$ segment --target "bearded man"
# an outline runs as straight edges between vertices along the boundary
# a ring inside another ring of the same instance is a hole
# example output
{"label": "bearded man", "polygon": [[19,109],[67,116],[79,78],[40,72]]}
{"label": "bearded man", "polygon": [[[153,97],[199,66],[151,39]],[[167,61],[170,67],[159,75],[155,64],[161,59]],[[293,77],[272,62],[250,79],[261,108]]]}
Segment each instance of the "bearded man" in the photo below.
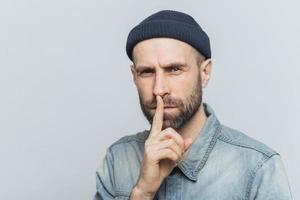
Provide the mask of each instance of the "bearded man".
{"label": "bearded man", "polygon": [[128,36],[126,48],[127,54],[132,61],[131,70],[134,82],[138,91],[141,109],[151,125],[151,129],[121,138],[109,147],[102,165],[97,171],[97,192],[94,199],[193,199],[201,199],[205,200],[216,199],[256,199],[260,200],[275,199],[292,199],[289,185],[283,165],[279,154],[265,145],[249,137],[237,130],[228,127],[220,123],[211,106],[202,101],[202,90],[206,87],[211,76],[212,63],[209,37],[200,26],[190,15],[177,11],[163,10],[148,17],[131,30]]}

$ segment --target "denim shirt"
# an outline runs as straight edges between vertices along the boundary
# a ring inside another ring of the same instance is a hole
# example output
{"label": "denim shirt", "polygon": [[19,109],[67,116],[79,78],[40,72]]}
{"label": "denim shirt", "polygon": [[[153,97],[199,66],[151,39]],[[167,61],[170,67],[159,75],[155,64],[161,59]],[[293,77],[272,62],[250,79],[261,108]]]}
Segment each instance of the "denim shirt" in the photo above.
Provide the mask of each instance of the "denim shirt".
{"label": "denim shirt", "polygon": [[[252,199],[263,200],[287,200],[292,199],[289,183],[279,154],[265,145],[247,136],[241,132],[220,124],[213,110],[207,103],[203,103],[205,112],[208,118],[195,141],[189,149],[186,157],[171,173],[167,178],[165,178],[156,194],[154,199],[165,200],[197,199],[202,200],[248,200]],[[141,162],[143,158],[144,144],[149,134],[148,130],[136,134],[123,137],[114,143],[108,148],[101,167],[97,171],[96,176],[97,192],[94,197],[94,200],[119,199],[129,199],[131,192],[139,177]]]}

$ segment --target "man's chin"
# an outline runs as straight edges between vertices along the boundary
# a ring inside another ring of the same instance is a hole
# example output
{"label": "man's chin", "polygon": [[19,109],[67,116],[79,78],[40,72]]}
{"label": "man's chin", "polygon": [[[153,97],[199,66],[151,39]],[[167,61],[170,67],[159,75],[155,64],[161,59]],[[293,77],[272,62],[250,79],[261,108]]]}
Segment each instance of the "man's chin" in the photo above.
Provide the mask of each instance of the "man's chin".
{"label": "man's chin", "polygon": [[168,127],[175,129],[176,131],[179,127],[178,128],[179,124],[177,122],[181,120],[177,119],[176,121],[176,118],[172,118],[168,117],[167,119],[164,119],[163,124],[163,129],[170,128]]}

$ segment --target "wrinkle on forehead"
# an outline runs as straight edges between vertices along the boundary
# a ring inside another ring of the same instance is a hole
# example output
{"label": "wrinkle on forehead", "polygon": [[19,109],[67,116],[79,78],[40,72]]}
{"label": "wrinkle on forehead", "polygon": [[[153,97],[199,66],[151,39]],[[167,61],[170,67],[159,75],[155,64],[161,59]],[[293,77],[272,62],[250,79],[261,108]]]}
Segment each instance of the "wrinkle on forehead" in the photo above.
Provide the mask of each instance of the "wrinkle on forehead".
{"label": "wrinkle on forehead", "polygon": [[148,66],[158,66],[156,67],[162,66],[166,66],[170,63],[177,62],[186,63],[191,61],[191,59],[195,59],[197,51],[193,47],[186,43],[175,39],[169,38],[155,38],[151,39],[145,40],[136,45],[133,50],[133,60],[135,65]]}

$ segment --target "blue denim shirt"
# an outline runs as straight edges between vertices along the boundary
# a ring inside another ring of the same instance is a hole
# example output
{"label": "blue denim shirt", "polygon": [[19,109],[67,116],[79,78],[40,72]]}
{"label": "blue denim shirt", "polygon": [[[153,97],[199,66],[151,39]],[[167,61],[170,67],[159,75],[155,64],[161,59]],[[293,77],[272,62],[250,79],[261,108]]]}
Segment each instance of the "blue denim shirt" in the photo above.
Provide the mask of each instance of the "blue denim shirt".
{"label": "blue denim shirt", "polygon": [[[223,125],[219,122],[211,107],[207,103],[203,103],[208,118],[200,133],[188,151],[186,159],[181,162],[162,183],[154,198],[157,199],[173,199],[179,200],[183,199],[218,200],[248,200],[252,199],[263,200],[287,200],[292,199],[289,185],[285,171],[279,154],[265,145],[253,139],[238,131]],[[109,147],[101,167],[97,171],[96,175],[97,187],[97,192],[94,197],[94,200],[105,199],[129,199],[131,191],[136,183],[139,176],[141,162],[143,157],[144,143],[150,132],[146,130],[137,134],[123,137]]]}

